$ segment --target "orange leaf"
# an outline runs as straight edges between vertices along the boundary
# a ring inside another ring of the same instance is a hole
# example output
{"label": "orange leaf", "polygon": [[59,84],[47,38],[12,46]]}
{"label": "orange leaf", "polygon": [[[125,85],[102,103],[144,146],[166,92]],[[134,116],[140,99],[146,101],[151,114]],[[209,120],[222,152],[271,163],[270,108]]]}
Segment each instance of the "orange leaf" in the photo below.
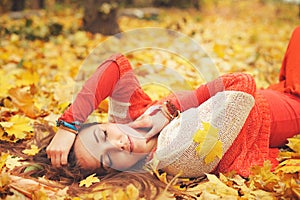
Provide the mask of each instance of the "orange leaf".
{"label": "orange leaf", "polygon": [[21,87],[13,88],[9,90],[9,93],[13,101],[13,104],[22,111],[24,112],[24,114],[31,118],[35,118],[39,115],[39,111],[38,109],[34,104],[33,96],[31,92],[31,88],[28,86],[26,87]]}

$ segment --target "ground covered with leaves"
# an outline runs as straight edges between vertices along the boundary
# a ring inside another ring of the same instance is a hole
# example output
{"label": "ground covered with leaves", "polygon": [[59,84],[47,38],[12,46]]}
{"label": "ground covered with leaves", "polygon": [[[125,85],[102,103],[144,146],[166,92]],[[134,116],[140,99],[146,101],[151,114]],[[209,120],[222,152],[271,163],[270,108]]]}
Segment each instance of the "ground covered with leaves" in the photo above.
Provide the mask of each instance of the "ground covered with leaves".
{"label": "ground covered with leaves", "polygon": [[[0,197],[8,199],[47,199],[51,198],[64,199],[136,199],[143,198],[143,190],[133,184],[95,193],[84,193],[85,189],[95,185],[101,187],[101,180],[93,174],[77,183],[78,189],[82,188],[82,194],[73,196],[68,192],[69,188],[52,182],[42,178],[36,179],[27,179],[11,173],[13,169],[24,164],[22,158],[13,154],[12,149],[22,143],[22,154],[29,156],[35,155],[40,149],[33,141],[36,135],[45,136],[50,132],[56,132],[55,121],[71,101],[78,85],[82,84],[91,72],[82,68],[85,58],[100,44],[107,40],[108,36],[97,34],[93,35],[81,30],[83,12],[79,9],[74,12],[74,8],[57,9],[49,11],[24,12],[22,19],[8,13],[0,16],[0,134],[1,144],[10,144],[11,149],[3,150],[0,156]],[[274,1],[232,1],[226,0],[207,2],[201,12],[195,10],[161,9],[159,15],[153,18],[145,16],[139,18],[123,15],[119,17],[120,28],[124,31],[145,27],[159,27],[173,30],[183,33],[201,45],[212,60],[219,73],[239,71],[251,73],[255,78],[259,87],[265,87],[277,81],[282,59],[292,31],[299,23],[297,6]],[[153,178],[165,184],[166,190],[161,191],[158,198],[163,199],[293,199],[300,199],[300,137],[290,138],[286,148],[282,149],[279,157],[280,165],[272,173],[268,161],[261,167],[253,167],[251,176],[243,178],[233,173],[216,176],[208,174],[205,180],[170,178],[165,173],[155,172]],[[183,76],[187,83],[193,88],[205,81],[195,73],[186,61],[160,51],[135,51],[127,54],[134,67],[138,69],[145,63],[160,63],[173,69]],[[138,70],[140,78],[156,79],[157,73],[160,78],[164,78],[169,85],[180,85],[177,79],[159,69],[148,69]],[[106,121],[107,103],[104,102],[88,120]],[[164,89],[153,85],[145,88],[153,98],[159,98],[167,93]],[[119,38],[116,44],[112,43],[108,49],[123,46],[135,48],[135,42]],[[191,59],[196,54],[184,44],[178,48],[189,54]],[[137,42],[147,41],[152,35],[141,35]]]}

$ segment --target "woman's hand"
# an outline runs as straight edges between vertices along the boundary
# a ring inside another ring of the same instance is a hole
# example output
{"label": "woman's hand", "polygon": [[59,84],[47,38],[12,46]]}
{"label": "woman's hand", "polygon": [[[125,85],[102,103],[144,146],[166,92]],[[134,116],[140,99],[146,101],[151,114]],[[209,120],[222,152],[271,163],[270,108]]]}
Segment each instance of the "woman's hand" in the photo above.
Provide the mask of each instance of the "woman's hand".
{"label": "woman's hand", "polygon": [[49,159],[50,159],[53,166],[58,167],[59,167],[68,163],[68,155],[73,144],[75,140],[76,135],[73,133],[63,129],[58,129],[58,131],[54,136],[52,140],[46,149],[47,154]]}
{"label": "woman's hand", "polygon": [[129,127],[135,128],[139,128],[150,129],[146,135],[145,136],[148,142],[152,137],[156,135],[169,123],[169,119],[163,114],[161,110],[158,110],[155,114],[147,115],[143,115],[127,125],[131,126]]}

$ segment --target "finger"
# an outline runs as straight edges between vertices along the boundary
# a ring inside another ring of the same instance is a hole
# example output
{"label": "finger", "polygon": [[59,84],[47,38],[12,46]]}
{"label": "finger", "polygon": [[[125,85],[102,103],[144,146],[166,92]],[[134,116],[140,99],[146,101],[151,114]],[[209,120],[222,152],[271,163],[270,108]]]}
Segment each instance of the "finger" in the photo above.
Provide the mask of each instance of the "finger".
{"label": "finger", "polygon": [[52,165],[56,167],[60,167],[61,165],[60,166],[61,161],[60,157],[61,159],[61,157],[60,153],[56,154],[55,154],[51,157]]}
{"label": "finger", "polygon": [[145,120],[139,120],[129,123],[128,125],[133,128],[147,128],[152,126],[150,122],[149,124],[149,120],[143,119]]}
{"label": "finger", "polygon": [[49,145],[46,149],[47,158],[50,159],[51,157],[49,147]]}
{"label": "finger", "polygon": [[61,165],[67,165],[68,161],[68,153],[65,152],[61,154]]}

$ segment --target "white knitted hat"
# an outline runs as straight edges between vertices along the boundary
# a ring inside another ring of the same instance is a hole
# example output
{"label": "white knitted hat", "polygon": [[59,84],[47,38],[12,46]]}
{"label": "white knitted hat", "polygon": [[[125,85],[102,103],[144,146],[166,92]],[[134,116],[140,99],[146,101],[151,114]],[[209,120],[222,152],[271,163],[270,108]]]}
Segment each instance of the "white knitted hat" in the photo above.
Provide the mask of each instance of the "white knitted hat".
{"label": "white knitted hat", "polygon": [[241,130],[254,104],[254,98],[249,94],[243,92],[233,91],[224,91],[218,93],[196,108],[192,108],[182,113],[180,117],[174,120],[161,131],[158,140],[157,150],[151,163],[156,163],[158,169],[162,169],[169,174],[174,175],[180,174],[183,177],[198,177],[210,172],[218,165],[220,158],[215,157],[213,161],[206,164],[204,160],[206,156],[199,156],[196,151],[196,149],[199,144],[193,141],[193,137],[196,132],[203,129],[203,122],[208,122],[212,126],[218,129],[218,140],[222,142],[222,156],[225,154]]}

